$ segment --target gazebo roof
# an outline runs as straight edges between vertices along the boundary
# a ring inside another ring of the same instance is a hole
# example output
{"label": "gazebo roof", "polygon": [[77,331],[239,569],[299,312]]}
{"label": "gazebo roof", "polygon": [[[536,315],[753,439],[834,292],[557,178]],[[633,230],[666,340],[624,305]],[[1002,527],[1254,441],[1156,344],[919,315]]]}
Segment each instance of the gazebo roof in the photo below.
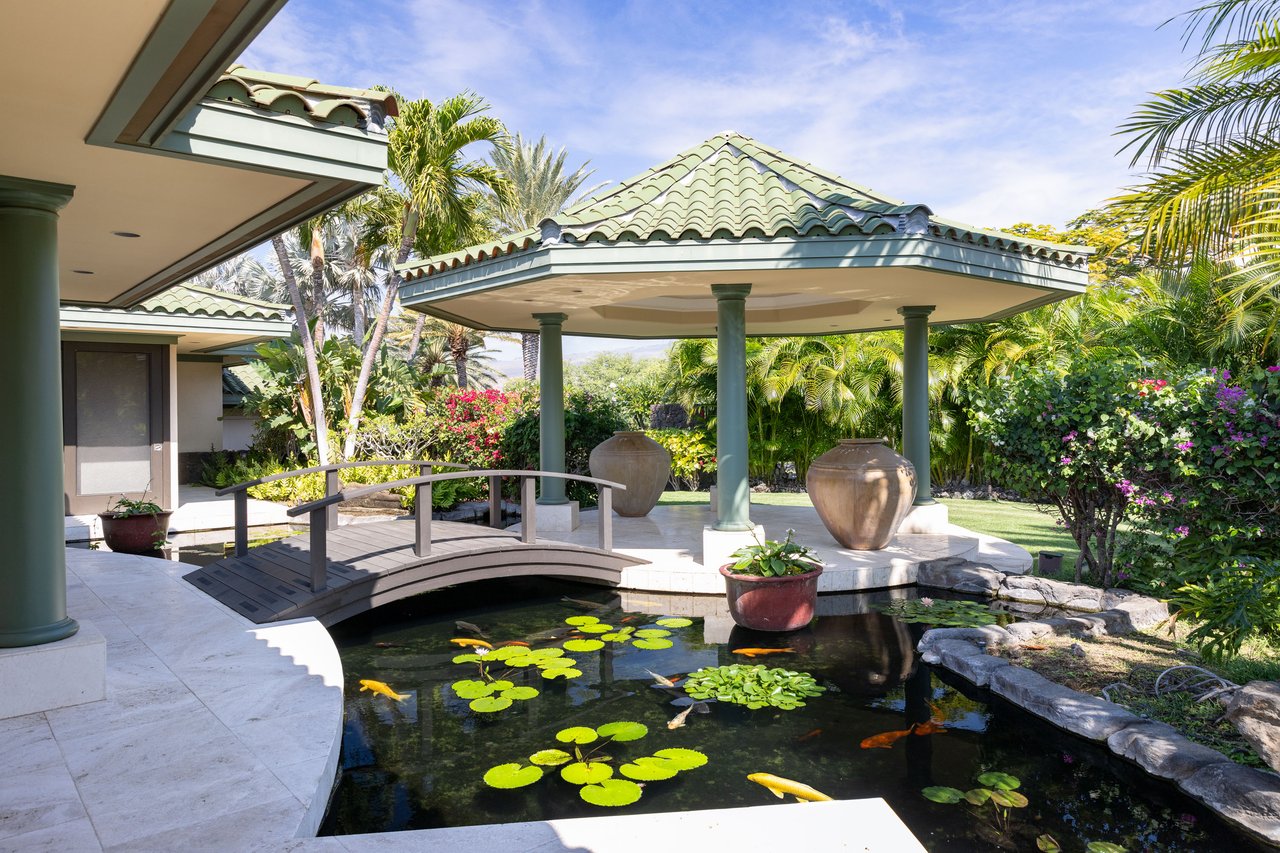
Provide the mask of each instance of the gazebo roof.
{"label": "gazebo roof", "polygon": [[[531,313],[561,311],[569,315],[566,332],[634,337],[689,337],[714,333],[714,301],[706,284],[752,283],[747,309],[751,334],[805,334],[885,328],[901,305],[938,304],[937,322],[990,319],[1080,292],[1086,281],[1088,248],[1050,244],[943,220],[922,204],[903,203],[737,134],[724,132],[654,168],[511,237],[405,265],[404,305],[481,328],[536,329]],[[489,290],[503,289],[500,301]]]}

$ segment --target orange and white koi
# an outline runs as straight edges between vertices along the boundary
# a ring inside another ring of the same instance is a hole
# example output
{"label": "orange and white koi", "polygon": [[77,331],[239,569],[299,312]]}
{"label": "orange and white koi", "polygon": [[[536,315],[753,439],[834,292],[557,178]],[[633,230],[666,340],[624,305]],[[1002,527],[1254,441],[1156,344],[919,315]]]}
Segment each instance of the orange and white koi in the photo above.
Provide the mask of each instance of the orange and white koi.
{"label": "orange and white koi", "polygon": [[666,688],[672,688],[676,687],[676,682],[652,671],[646,670],[646,671],[655,681],[660,686]]}
{"label": "orange and white koi", "polygon": [[787,795],[795,796],[799,802],[814,801],[830,801],[834,799],[809,786],[795,781],[786,779],[767,773],[754,773],[748,775],[747,779],[763,786],[779,798],[783,798]]}
{"label": "orange and white koi", "polygon": [[793,648],[788,647],[786,648],[775,648],[771,649],[765,648],[748,648],[736,649],[731,652],[734,654],[743,655],[752,658],[765,655],[781,653],[795,653]]}
{"label": "orange and white koi", "polygon": [[408,698],[409,694],[401,694],[397,693],[384,682],[372,680],[363,679],[359,681],[360,686],[360,692],[369,691],[375,694],[380,694],[399,702]]}
{"label": "orange and white koi", "polygon": [[900,739],[911,734],[917,726],[913,723],[908,729],[881,733],[867,738],[861,741],[860,746],[864,749],[879,748],[890,749],[895,742]]}
{"label": "orange and white koi", "polygon": [[667,727],[670,730],[674,730],[684,726],[689,715],[694,709],[695,705],[691,705],[668,722]]}
{"label": "orange and white koi", "polygon": [[483,640],[472,639],[468,638],[453,638],[449,642],[464,647],[480,647],[485,649],[492,650],[493,646],[489,643]]}

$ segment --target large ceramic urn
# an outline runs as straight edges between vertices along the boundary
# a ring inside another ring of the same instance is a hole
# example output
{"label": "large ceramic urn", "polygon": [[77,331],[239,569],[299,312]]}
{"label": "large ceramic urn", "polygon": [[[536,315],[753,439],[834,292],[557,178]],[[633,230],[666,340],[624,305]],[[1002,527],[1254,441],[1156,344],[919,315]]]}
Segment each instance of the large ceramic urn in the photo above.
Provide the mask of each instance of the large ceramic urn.
{"label": "large ceramic urn", "polygon": [[592,476],[625,484],[627,489],[615,492],[612,506],[618,515],[625,517],[641,517],[647,515],[656,505],[670,478],[672,456],[665,448],[639,431],[620,431],[594,448],[589,456],[589,468]]}
{"label": "large ceramic urn", "polygon": [[808,469],[807,490],[826,528],[841,546],[855,550],[878,550],[887,546],[912,505],[916,489],[916,472],[911,462],[888,447],[885,439],[846,439],[814,461]]}

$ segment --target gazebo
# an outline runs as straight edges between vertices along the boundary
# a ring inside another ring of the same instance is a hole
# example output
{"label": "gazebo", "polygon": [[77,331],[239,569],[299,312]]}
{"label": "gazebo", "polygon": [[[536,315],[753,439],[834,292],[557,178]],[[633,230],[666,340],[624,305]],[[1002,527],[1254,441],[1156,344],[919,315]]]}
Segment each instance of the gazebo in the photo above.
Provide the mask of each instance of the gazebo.
{"label": "gazebo", "polygon": [[[928,422],[928,326],[992,321],[1083,292],[1087,281],[1088,249],[1047,243],[940,219],[926,205],[902,203],[736,133],[725,132],[528,230],[503,239],[405,265],[401,297],[404,306],[483,330],[540,333],[541,466],[545,470],[564,471],[564,417],[561,333],[626,338],[716,338],[718,357],[717,419],[718,520],[704,532],[703,555],[730,553],[757,529],[750,517],[744,339],[749,336],[833,334],[904,328],[903,452],[917,470],[917,495],[903,530],[928,533],[946,527],[946,510],[931,497]],[[571,529],[577,516],[559,481],[543,482],[538,512],[542,529]],[[555,507],[563,508],[558,523],[550,520]]]}

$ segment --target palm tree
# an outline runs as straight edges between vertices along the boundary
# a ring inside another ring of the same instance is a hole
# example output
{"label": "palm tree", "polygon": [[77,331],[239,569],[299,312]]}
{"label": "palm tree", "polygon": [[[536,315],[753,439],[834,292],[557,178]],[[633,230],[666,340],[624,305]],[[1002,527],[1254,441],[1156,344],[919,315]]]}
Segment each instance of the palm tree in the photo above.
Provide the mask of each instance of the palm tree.
{"label": "palm tree", "polygon": [[354,452],[355,440],[371,373],[401,281],[397,268],[406,262],[415,246],[424,243],[423,229],[453,235],[463,232],[475,213],[474,194],[486,191],[505,199],[508,189],[507,181],[491,166],[481,161],[465,159],[463,152],[471,144],[486,142],[497,147],[505,141],[505,129],[499,120],[484,114],[489,106],[474,93],[465,92],[435,104],[426,99],[404,101],[389,133],[387,183],[375,197],[380,215],[370,217],[371,226],[396,247],[395,263],[365,352],[351,408],[344,457]]}
{"label": "palm tree", "polygon": [[308,318],[297,281],[282,236],[277,234],[272,241],[281,274],[287,284],[293,306],[298,335],[303,349],[313,416],[313,426],[319,464],[329,465],[328,427],[323,398],[323,391],[318,368],[315,343],[308,327]]}
{"label": "palm tree", "polygon": [[[507,235],[538,227],[541,222],[561,211],[574,196],[589,196],[606,184],[600,183],[579,193],[582,184],[595,172],[587,169],[589,161],[585,162],[570,174],[565,174],[566,149],[562,148],[557,152],[550,151],[544,134],[536,143],[526,142],[518,132],[509,145],[496,148],[492,155],[493,164],[510,182],[510,194],[504,198],[492,198],[490,205],[490,213],[498,234]],[[527,332],[521,335],[524,379],[532,381],[537,378],[539,337],[537,333]]]}

